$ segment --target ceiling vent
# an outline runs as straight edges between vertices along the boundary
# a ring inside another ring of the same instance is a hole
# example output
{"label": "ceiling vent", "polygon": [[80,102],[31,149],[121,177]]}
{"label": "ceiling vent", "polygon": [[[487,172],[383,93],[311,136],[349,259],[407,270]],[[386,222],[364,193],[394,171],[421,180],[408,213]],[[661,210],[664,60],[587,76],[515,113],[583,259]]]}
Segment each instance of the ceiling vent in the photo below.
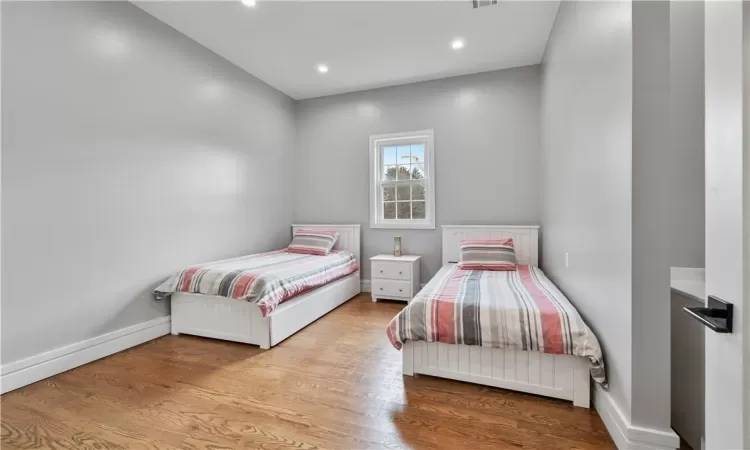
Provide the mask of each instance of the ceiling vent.
{"label": "ceiling vent", "polygon": [[473,0],[473,6],[475,9],[477,8],[489,6],[494,5],[498,3],[498,0]]}

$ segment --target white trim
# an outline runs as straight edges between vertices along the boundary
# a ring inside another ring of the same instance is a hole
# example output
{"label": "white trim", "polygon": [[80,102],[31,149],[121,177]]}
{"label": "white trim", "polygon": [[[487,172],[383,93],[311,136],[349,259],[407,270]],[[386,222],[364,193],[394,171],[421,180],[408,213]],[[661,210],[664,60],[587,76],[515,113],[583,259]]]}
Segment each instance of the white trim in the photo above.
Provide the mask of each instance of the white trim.
{"label": "white trim", "polygon": [[371,221],[371,228],[382,229],[429,229],[433,230],[436,228],[434,222],[430,223],[414,222],[404,220],[402,221],[394,221],[391,223],[387,222],[385,223],[381,222],[373,225]]}
{"label": "white trim", "polygon": [[3,365],[0,380],[0,392],[5,393],[99,359],[119,352],[170,333],[170,315],[138,324],[23,359]]}
{"label": "white trim", "polygon": [[661,430],[633,425],[611,395],[600,386],[596,384],[594,396],[594,405],[601,418],[618,449],[639,450],[670,450],[678,448],[680,444],[678,435],[672,430]]}
{"label": "white trim", "polygon": [[[370,223],[370,228],[395,229],[435,229],[435,185],[434,130],[421,130],[412,132],[394,133],[371,135],[369,139],[369,183],[370,189],[369,193]],[[425,171],[426,197],[425,201],[426,215],[424,220],[383,220],[381,212],[382,204],[380,190],[380,156],[380,145],[389,141],[396,141],[406,144],[419,142],[425,144]]]}

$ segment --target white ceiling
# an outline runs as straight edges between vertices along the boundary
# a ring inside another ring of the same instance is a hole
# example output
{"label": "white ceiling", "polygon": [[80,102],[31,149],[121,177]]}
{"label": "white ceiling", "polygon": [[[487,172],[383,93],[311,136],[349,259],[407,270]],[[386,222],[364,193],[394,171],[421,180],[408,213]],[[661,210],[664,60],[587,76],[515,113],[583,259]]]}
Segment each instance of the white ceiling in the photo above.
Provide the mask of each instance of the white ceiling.
{"label": "white ceiling", "polygon": [[[402,1],[259,1],[255,8],[249,8],[237,0],[224,2],[198,1],[136,2],[137,6],[272,86],[296,99],[300,99],[540,63],[560,1],[501,1],[495,5],[473,9],[471,0],[406,2]],[[450,44],[454,37],[463,37],[467,45],[460,51],[452,50]],[[316,69],[318,63],[326,63],[331,70],[322,76]]]}

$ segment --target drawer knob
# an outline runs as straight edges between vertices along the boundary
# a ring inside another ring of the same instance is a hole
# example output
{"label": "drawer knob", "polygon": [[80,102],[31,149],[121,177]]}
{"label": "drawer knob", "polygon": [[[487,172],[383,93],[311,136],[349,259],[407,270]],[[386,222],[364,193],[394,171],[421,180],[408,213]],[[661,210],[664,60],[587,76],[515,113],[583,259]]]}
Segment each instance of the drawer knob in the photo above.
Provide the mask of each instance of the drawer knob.
{"label": "drawer knob", "polygon": [[400,288],[399,291],[400,292],[402,292],[404,290]]}
{"label": "drawer knob", "polygon": [[384,289],[381,287],[380,290],[381,291]]}
{"label": "drawer knob", "polygon": [[380,270],[381,275],[383,272],[383,270]]}
{"label": "drawer knob", "polygon": [[402,273],[402,271],[399,271],[399,275],[403,274]]}

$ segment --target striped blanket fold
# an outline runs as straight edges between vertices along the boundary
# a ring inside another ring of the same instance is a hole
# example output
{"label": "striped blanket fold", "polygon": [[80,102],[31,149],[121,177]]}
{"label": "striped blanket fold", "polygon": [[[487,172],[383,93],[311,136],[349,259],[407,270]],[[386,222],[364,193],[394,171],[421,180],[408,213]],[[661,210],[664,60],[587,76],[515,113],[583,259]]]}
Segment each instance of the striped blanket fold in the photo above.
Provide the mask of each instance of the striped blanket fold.
{"label": "striped blanket fold", "polygon": [[334,250],[326,256],[293,253],[282,250],[251,255],[193,266],[185,269],[166,280],[154,290],[157,299],[164,298],[176,292],[194,293],[220,296],[258,303],[263,317],[271,313],[276,307],[285,301],[358,271],[359,269],[355,256],[348,252]]}
{"label": "striped blanket fold", "polygon": [[461,270],[456,264],[447,264],[387,326],[387,335],[394,347],[400,349],[407,340],[483,346],[525,351],[536,351],[554,354],[567,354],[588,358],[591,363],[591,374],[595,381],[607,386],[601,348],[596,337],[577,312],[575,308],[538,267],[520,265],[516,271]]}

